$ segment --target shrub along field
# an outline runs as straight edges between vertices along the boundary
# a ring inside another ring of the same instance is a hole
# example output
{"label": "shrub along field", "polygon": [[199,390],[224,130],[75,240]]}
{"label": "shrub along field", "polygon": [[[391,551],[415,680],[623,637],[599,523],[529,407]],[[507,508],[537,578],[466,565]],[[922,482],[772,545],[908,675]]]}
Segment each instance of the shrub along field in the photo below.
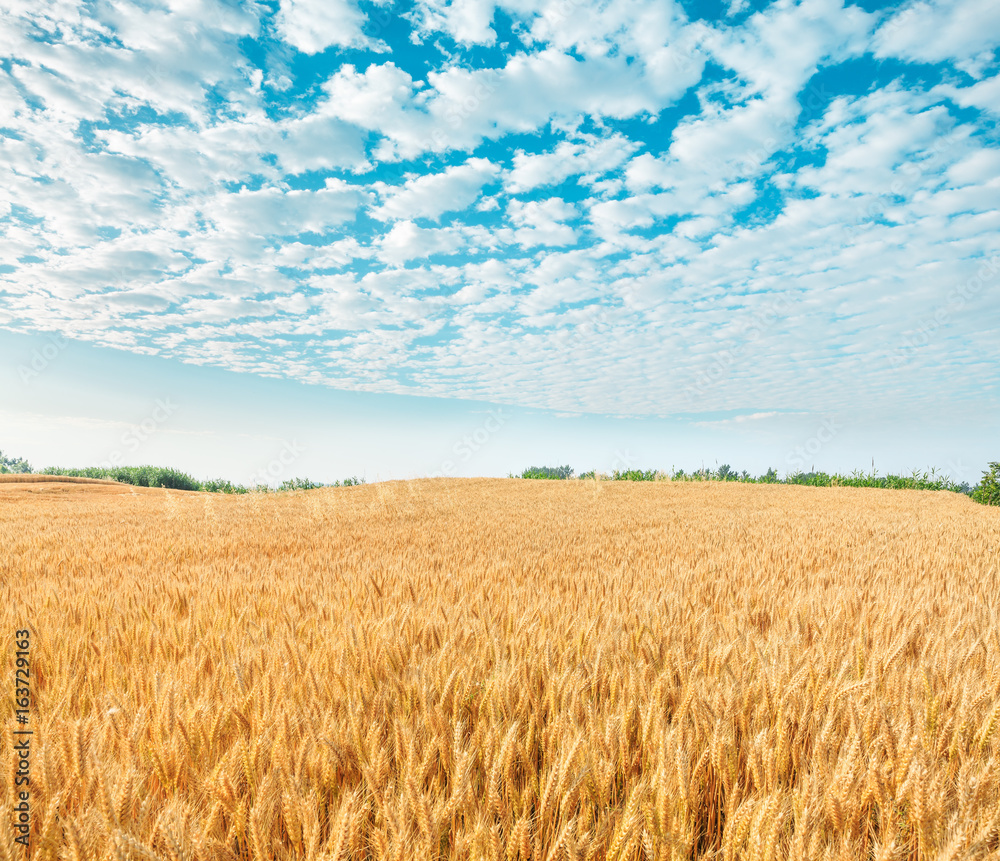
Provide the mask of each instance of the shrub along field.
{"label": "shrub along field", "polygon": [[[974,488],[964,482],[959,483],[933,469],[925,472],[914,471],[909,475],[879,475],[873,470],[867,474],[857,470],[848,475],[818,471],[790,473],[782,479],[772,467],[765,474],[754,477],[747,470],[739,471],[724,463],[715,470],[701,469],[688,473],[682,469],[668,471],[631,469],[614,471],[609,474],[599,474],[593,470],[582,473],[577,477],[584,480],[647,481],[720,481],[765,484],[791,484],[821,487],[865,487],[910,490],[944,490],[964,494],[983,504],[1000,505],[1000,463],[991,462],[979,483]],[[575,471],[568,465],[557,467],[530,467],[517,476],[510,474],[510,478],[567,480],[574,477]]]}
{"label": "shrub along field", "polygon": [[[0,483],[0,578],[2,630],[31,629],[32,675],[31,857],[41,859],[585,859],[987,859],[1000,853],[1000,622],[997,605],[1000,512],[954,493],[717,482],[617,482],[430,479],[274,494],[220,495],[88,483]],[[13,780],[0,780],[0,853],[12,856]],[[4,678],[13,679],[13,644],[0,657]],[[10,733],[2,734],[2,761],[14,763]],[[0,698],[3,725],[12,725],[12,700]]]}
{"label": "shrub along field", "polygon": [[[181,471],[174,469],[147,465],[135,467],[99,467],[79,468],[47,467],[38,474],[112,480],[121,483],[145,487],[233,494],[243,494],[253,492],[267,492],[271,489],[265,485],[247,486],[221,478],[200,481]],[[277,489],[284,491],[315,489],[326,485],[299,478],[285,480]],[[342,481],[337,480],[328,487],[353,486],[365,483],[363,478],[351,477]]]}
{"label": "shrub along field", "polygon": [[[138,466],[103,466],[79,468],[49,467],[35,471],[25,459],[6,456],[0,450],[0,475],[26,475],[59,476],[85,479],[106,480],[141,487],[234,494],[271,492],[270,486],[260,483],[248,485],[239,484],[223,478],[198,480],[183,471],[172,468],[148,465]],[[280,491],[307,490],[327,486],[333,487],[354,486],[366,483],[364,478],[352,477],[326,484],[313,482],[307,479],[297,477],[285,480],[276,489]]]}

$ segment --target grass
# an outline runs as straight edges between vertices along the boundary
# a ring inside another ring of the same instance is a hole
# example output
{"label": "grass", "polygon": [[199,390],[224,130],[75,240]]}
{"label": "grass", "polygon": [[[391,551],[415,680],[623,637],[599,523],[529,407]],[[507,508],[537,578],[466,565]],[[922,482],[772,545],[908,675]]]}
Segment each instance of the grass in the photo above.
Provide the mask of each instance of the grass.
{"label": "grass", "polygon": [[[40,859],[395,859],[817,859],[989,859],[1000,853],[1000,623],[995,600],[1000,513],[956,494],[721,482],[514,481],[437,479],[285,494],[203,495],[108,484],[74,484],[44,495],[28,483],[0,483],[0,613],[3,631],[32,630],[32,857]],[[0,851],[12,846],[13,780],[0,781]],[[0,656],[4,678],[13,677],[13,647]],[[2,734],[0,756],[12,763],[11,733]],[[11,725],[11,699],[1,699],[0,718]]]}

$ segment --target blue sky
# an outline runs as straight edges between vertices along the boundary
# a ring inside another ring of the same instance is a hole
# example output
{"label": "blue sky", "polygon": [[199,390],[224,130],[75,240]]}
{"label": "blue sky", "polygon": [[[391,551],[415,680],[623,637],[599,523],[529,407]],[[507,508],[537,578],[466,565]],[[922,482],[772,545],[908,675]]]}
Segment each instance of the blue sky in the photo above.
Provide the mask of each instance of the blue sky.
{"label": "blue sky", "polygon": [[[301,0],[240,4],[176,2],[4,4],[0,26],[0,448],[41,463],[107,460],[108,453],[238,478],[273,462],[275,441],[311,452],[283,468],[327,480],[353,472],[397,478],[440,472],[501,475],[542,461],[588,467],[734,465],[777,469],[938,466],[971,481],[997,455],[1000,283],[1000,7],[985,0],[895,3],[522,0],[408,3]],[[120,441],[164,400],[178,404],[134,450]],[[489,436],[471,455],[462,438]],[[498,407],[506,422],[482,429]]]}

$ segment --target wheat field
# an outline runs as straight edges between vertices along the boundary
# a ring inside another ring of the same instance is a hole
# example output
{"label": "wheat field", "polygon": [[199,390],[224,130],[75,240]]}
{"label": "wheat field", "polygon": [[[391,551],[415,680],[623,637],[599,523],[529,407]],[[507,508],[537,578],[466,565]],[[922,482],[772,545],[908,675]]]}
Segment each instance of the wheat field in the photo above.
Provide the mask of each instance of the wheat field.
{"label": "wheat field", "polygon": [[557,859],[1000,859],[1000,513],[952,493],[709,483],[429,479],[284,494],[230,496],[56,481],[0,483],[3,667],[12,694],[0,698],[5,727],[13,727],[14,631],[30,628],[32,673],[31,851],[15,846],[12,734],[3,733],[2,859],[478,859],[550,861]]}

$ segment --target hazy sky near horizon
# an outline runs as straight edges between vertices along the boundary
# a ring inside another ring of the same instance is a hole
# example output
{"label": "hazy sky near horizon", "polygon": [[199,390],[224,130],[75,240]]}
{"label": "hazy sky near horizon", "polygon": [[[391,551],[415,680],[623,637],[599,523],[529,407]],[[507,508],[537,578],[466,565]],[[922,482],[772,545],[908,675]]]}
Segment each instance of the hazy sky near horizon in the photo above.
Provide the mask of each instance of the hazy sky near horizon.
{"label": "hazy sky near horizon", "polygon": [[[0,403],[0,448],[39,447],[30,422],[83,419],[113,423],[92,447],[96,458],[166,395],[122,385],[135,398],[92,416],[84,396],[73,414],[46,400],[72,374],[66,356],[77,354],[107,376],[74,385],[110,390],[135,367],[149,367],[162,392],[187,393],[189,435],[159,433],[134,456],[202,464],[197,434],[236,433],[210,407],[220,396],[295,401],[320,451],[323,428],[339,421],[356,451],[378,436],[390,475],[419,474],[454,460],[457,441],[497,405],[526,418],[519,433],[494,433],[490,459],[466,458],[458,471],[500,474],[538,461],[561,436],[587,465],[606,467],[631,440],[650,439],[647,466],[670,466],[667,451],[694,458],[710,442],[721,458],[789,470],[803,445],[818,466],[865,467],[875,452],[910,456],[912,466],[966,463],[974,481],[998,439],[1000,356],[1000,6],[988,0],[886,3],[623,0],[419,0],[405,3],[310,0],[168,3],[5,3],[0,13],[0,347],[7,390]],[[291,440],[279,409],[258,400],[245,421],[276,423],[265,436]],[[79,423],[48,457],[87,456]],[[47,333],[66,339],[41,372],[30,370]],[[427,427],[390,456],[393,427]],[[317,462],[319,472],[360,468],[349,460]],[[347,397],[357,420],[327,414]],[[234,445],[219,448],[239,478]]]}

